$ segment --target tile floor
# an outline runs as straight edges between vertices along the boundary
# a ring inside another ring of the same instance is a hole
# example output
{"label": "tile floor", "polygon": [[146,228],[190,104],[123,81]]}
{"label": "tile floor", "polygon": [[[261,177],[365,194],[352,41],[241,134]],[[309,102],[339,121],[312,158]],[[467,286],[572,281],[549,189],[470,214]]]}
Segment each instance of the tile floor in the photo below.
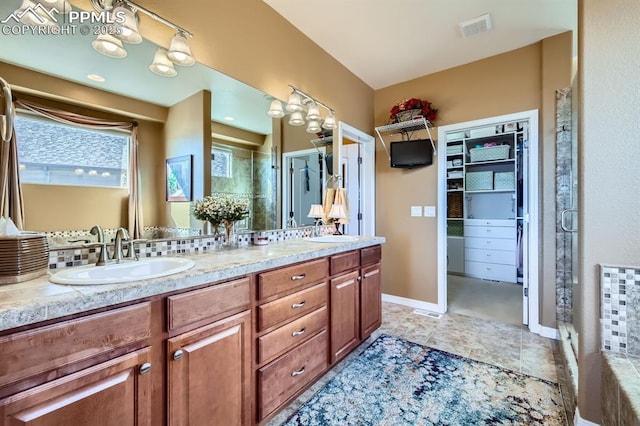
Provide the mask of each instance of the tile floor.
{"label": "tile floor", "polygon": [[528,331],[524,326],[511,325],[448,312],[439,319],[416,314],[413,308],[386,302],[383,305],[383,322],[381,327],[348,356],[332,369],[269,422],[268,426],[276,426],[281,424],[301,405],[309,399],[349,363],[350,359],[361,353],[382,333],[388,334],[431,347],[551,381],[558,382],[556,370],[557,356],[557,342],[551,339],[541,337]]}

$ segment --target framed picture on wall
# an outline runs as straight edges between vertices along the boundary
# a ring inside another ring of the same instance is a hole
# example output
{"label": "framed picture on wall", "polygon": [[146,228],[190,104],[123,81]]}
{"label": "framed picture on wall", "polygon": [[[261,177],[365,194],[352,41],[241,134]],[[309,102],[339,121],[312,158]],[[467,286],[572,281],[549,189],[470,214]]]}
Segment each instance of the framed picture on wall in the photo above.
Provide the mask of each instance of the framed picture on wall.
{"label": "framed picture on wall", "polygon": [[166,160],[166,200],[170,202],[187,202],[192,201],[192,190],[193,176],[192,171],[193,155],[187,155],[178,157],[172,158]]}

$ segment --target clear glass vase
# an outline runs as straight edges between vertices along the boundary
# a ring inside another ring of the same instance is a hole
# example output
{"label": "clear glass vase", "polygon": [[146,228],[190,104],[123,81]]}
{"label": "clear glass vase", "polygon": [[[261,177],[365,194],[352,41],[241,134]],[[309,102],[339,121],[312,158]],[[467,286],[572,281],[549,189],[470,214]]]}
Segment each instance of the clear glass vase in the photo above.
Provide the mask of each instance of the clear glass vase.
{"label": "clear glass vase", "polygon": [[234,226],[234,222],[232,221],[224,221],[223,225],[224,224],[226,236],[225,244],[223,244],[227,247],[233,247],[237,246],[237,236],[235,232]]}
{"label": "clear glass vase", "polygon": [[220,223],[216,222],[209,221],[208,224],[208,235],[219,236],[220,234]]}

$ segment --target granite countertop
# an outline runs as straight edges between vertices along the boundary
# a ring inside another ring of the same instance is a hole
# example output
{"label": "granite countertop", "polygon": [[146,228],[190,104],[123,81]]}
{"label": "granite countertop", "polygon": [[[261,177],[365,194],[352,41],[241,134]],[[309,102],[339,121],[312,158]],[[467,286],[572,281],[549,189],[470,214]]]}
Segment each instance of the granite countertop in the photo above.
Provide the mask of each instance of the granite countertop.
{"label": "granite countertop", "polygon": [[359,237],[357,241],[334,243],[320,243],[307,241],[303,239],[289,240],[264,246],[251,246],[227,250],[216,250],[200,254],[189,253],[181,256],[193,260],[196,265],[187,271],[169,276],[147,280],[116,284],[83,286],[71,285],[60,285],[49,282],[48,275],[22,283],[0,286],[0,331],[6,330],[87,311],[197,286],[303,261],[347,251],[384,243],[385,239],[381,237]]}
{"label": "granite countertop", "polygon": [[640,417],[640,357],[607,351],[602,351],[611,369],[617,378],[620,387],[620,391],[625,393],[631,405],[636,417],[636,422]]}

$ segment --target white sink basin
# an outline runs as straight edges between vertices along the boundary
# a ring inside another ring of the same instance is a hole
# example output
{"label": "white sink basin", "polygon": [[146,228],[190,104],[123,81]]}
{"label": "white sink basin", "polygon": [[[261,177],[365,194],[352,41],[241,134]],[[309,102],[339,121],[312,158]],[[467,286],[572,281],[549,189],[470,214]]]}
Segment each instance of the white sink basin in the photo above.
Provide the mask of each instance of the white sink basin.
{"label": "white sink basin", "polygon": [[146,258],[136,261],[126,261],[122,263],[115,264],[110,264],[103,266],[95,266],[94,264],[64,269],[59,272],[52,274],[49,280],[54,283],[62,284],[81,285],[90,285],[119,283],[150,279],[175,274],[189,269],[193,267],[195,263],[191,260],[178,257],[156,257],[152,258]]}
{"label": "white sink basin", "polygon": [[304,239],[312,242],[329,243],[333,243],[346,242],[357,241],[359,237],[347,235],[325,235],[324,236],[314,237],[310,237]]}

